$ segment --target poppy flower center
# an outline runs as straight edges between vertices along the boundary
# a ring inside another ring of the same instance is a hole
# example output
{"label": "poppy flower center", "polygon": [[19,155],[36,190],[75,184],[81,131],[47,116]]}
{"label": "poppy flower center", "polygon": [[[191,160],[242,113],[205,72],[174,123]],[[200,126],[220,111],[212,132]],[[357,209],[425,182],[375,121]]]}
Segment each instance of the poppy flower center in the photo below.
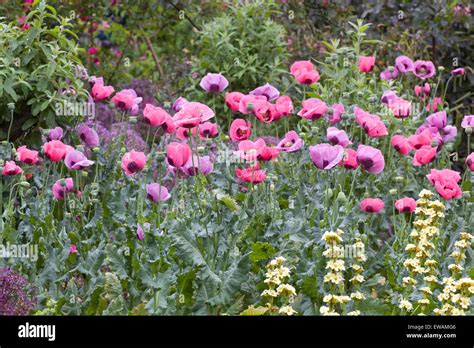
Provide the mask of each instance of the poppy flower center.
{"label": "poppy flower center", "polygon": [[120,101],[118,104],[118,107],[121,108],[125,108],[125,104],[126,105],[124,102]]}
{"label": "poppy flower center", "polygon": [[133,162],[128,163],[127,168],[130,172],[137,172],[139,169],[138,164],[137,166],[136,162],[132,161]]}
{"label": "poppy flower center", "polygon": [[86,136],[85,133],[81,133],[80,136],[81,140],[85,141],[86,140]]}
{"label": "poppy flower center", "polygon": [[210,89],[210,91],[215,93],[218,92],[219,92],[220,88],[218,84],[211,84]]}
{"label": "poppy flower center", "polygon": [[361,165],[365,168],[369,169],[374,165],[374,161],[372,159],[368,158],[363,158],[365,159],[360,160]]}
{"label": "poppy flower center", "polygon": [[403,212],[410,212],[411,208],[410,210],[410,207],[406,206],[403,208]]}
{"label": "poppy flower center", "polygon": [[327,160],[323,160],[323,166],[324,168],[328,166],[327,165],[329,164],[329,161]]}
{"label": "poppy flower center", "polygon": [[367,212],[374,212],[374,210],[372,206],[367,206],[366,209]]}
{"label": "poppy flower center", "polygon": [[312,84],[312,80],[310,79],[306,79],[304,83],[309,85]]}
{"label": "poppy flower center", "polygon": [[28,164],[32,164],[33,162],[34,161],[30,158],[27,158],[23,161]]}

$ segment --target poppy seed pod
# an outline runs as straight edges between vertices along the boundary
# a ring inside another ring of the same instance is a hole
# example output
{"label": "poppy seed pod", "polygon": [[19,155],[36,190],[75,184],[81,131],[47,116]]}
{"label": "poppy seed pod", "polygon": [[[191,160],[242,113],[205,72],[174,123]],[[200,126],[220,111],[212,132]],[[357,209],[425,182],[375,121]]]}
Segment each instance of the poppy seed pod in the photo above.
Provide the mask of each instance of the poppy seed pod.
{"label": "poppy seed pod", "polygon": [[469,126],[465,128],[465,133],[469,135],[470,135],[474,132],[473,131],[472,127]]}
{"label": "poppy seed pod", "polygon": [[13,111],[15,108],[15,103],[8,103],[7,106],[10,111]]}
{"label": "poppy seed pod", "polygon": [[138,117],[133,116],[129,117],[129,120],[130,124],[136,124],[137,122],[137,118]]}

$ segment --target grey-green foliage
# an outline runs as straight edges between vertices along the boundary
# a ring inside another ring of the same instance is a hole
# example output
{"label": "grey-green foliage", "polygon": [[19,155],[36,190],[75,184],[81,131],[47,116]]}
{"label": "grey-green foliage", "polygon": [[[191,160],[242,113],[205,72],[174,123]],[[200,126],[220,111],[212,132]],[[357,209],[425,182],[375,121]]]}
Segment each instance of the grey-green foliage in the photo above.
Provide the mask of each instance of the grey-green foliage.
{"label": "grey-green foliage", "polygon": [[265,83],[277,80],[282,72],[288,57],[285,37],[286,33],[284,27],[270,18],[276,7],[274,1],[257,1],[241,4],[229,5],[229,10],[222,15],[203,25],[203,29],[199,37],[200,52],[194,64],[194,68],[201,73],[212,72],[221,72],[229,79],[231,90],[248,90]]}
{"label": "grey-green foliage", "polygon": [[[71,30],[71,19],[57,16],[55,9],[42,1],[29,12],[24,21],[30,27],[23,29],[19,27],[14,23],[6,23],[0,18],[0,85],[0,139],[5,138],[10,122],[10,113],[7,106],[10,102],[15,104],[15,109],[12,132],[17,136],[34,126],[52,127],[58,123],[65,123],[69,119],[65,117],[58,121],[54,111],[57,103],[66,100],[73,102],[79,99],[86,100],[87,93],[83,88],[83,82],[75,76],[76,66],[81,63],[77,56],[79,49],[73,39],[75,35]],[[67,95],[60,92],[75,90],[74,95]]]}

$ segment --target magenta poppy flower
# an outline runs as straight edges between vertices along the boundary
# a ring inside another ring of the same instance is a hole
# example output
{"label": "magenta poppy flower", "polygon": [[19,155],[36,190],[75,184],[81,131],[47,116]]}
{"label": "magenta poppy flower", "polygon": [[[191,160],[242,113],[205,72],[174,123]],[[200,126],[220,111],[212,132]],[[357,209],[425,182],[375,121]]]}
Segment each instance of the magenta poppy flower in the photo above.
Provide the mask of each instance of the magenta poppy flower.
{"label": "magenta poppy flower", "polygon": [[260,183],[264,181],[266,177],[266,171],[265,169],[261,170],[257,161],[253,166],[246,168],[243,169],[237,168],[235,172],[237,178],[245,182],[256,184]]}
{"label": "magenta poppy flower", "polygon": [[295,78],[299,83],[310,85],[316,82],[321,78],[317,70],[315,70],[313,64],[309,61],[298,61],[294,63],[290,68],[290,72]]}
{"label": "magenta poppy flower", "polygon": [[408,141],[410,145],[413,149],[418,149],[426,145],[431,145],[433,138],[433,136],[431,130],[426,128],[427,127],[420,127],[417,131],[415,135],[409,136]]}
{"label": "magenta poppy flower", "polygon": [[190,176],[194,176],[201,172],[205,176],[209,174],[213,171],[213,164],[211,161],[209,156],[198,156],[192,155],[194,156],[190,157],[186,163],[181,169],[186,175]]}
{"label": "magenta poppy flower", "polygon": [[121,166],[127,176],[133,175],[138,172],[142,170],[146,165],[147,159],[146,155],[142,152],[137,151],[133,150],[128,152],[122,157]]}
{"label": "magenta poppy flower", "polygon": [[253,161],[257,160],[257,158],[261,150],[262,150],[266,147],[266,143],[263,139],[259,138],[254,142],[250,140],[246,140],[242,141],[238,144],[238,151],[235,151],[235,154],[246,161]]}
{"label": "magenta poppy flower", "polygon": [[385,81],[389,81],[397,78],[397,77],[399,73],[398,69],[394,68],[395,69],[386,69],[380,73],[380,79]]}
{"label": "magenta poppy flower", "polygon": [[256,117],[262,122],[267,123],[272,123],[275,117],[275,111],[272,104],[265,100],[256,100],[254,104],[253,105],[253,112]]}
{"label": "magenta poppy flower", "polygon": [[344,147],[346,147],[353,143],[349,140],[348,136],[344,130],[340,130],[334,127],[329,127],[326,132],[326,136],[331,143],[335,145],[340,145]]}
{"label": "magenta poppy flower", "polygon": [[343,104],[341,104],[337,103],[332,105],[330,111],[325,114],[325,118],[329,121],[332,126],[340,122],[342,114],[346,111]]}
{"label": "magenta poppy flower", "polygon": [[407,155],[412,149],[412,148],[407,138],[406,138],[401,135],[394,135],[391,140],[391,144],[395,150],[399,153],[403,155]]}
{"label": "magenta poppy flower", "polygon": [[406,118],[410,115],[411,111],[411,102],[408,101],[402,98],[397,98],[389,104],[389,108],[390,108],[394,116],[401,119]]}
{"label": "magenta poppy flower", "polygon": [[290,131],[285,134],[285,135],[283,139],[278,143],[277,147],[280,151],[289,152],[294,152],[299,151],[302,147],[304,143],[304,142],[295,131]]}
{"label": "magenta poppy flower", "polygon": [[75,254],[77,254],[78,250],[77,251],[77,246],[75,244],[71,244],[69,247],[69,251],[70,255]]}
{"label": "magenta poppy flower", "polygon": [[222,74],[218,73],[209,73],[201,79],[200,83],[200,87],[206,91],[212,93],[219,93],[223,91],[227,88],[229,84],[227,80]]}
{"label": "magenta poppy flower", "polygon": [[86,168],[95,163],[92,161],[88,160],[86,156],[81,152],[76,150],[71,150],[73,151],[69,151],[65,157],[64,164],[70,169],[77,170],[81,170]]}
{"label": "magenta poppy flower", "polygon": [[232,141],[240,141],[248,139],[251,134],[251,125],[250,121],[246,121],[243,119],[235,119],[232,123],[230,127],[229,135]]}
{"label": "magenta poppy flower", "polygon": [[344,155],[344,148],[340,145],[332,145],[324,143],[309,147],[310,157],[313,162],[317,168],[325,170],[331,169],[339,163],[343,159]]}
{"label": "magenta poppy flower", "polygon": [[474,115],[465,115],[463,118],[461,125],[462,128],[466,128],[469,127],[474,128]]}
{"label": "magenta poppy flower", "polygon": [[439,129],[443,128],[447,126],[447,118],[446,111],[442,111],[440,112],[434,113],[427,117],[426,120],[427,124],[436,128]]}
{"label": "magenta poppy flower", "polygon": [[384,168],[385,163],[383,155],[379,149],[374,148],[370,146],[363,145],[359,145],[357,152],[357,159],[358,163],[362,166],[362,168],[371,173],[378,174],[382,172]]}
{"label": "magenta poppy flower", "polygon": [[[389,105],[393,102],[398,98],[395,91],[385,91],[382,96],[381,98],[381,102],[384,104]],[[360,110],[363,110],[361,109],[357,108]]]}
{"label": "magenta poppy flower", "polygon": [[97,78],[92,88],[91,93],[92,98],[93,97],[94,101],[100,101],[106,99],[112,95],[115,90],[112,86],[105,86],[102,78]]}
{"label": "magenta poppy flower", "polygon": [[207,121],[215,116],[214,111],[206,105],[201,103],[195,102],[189,102],[184,104],[180,111],[173,116],[173,119],[177,127],[191,128],[196,127],[200,123]]}
{"label": "magenta poppy flower", "polygon": [[266,97],[267,101],[273,101],[277,99],[279,97],[280,93],[277,88],[268,83],[255,89],[249,93],[251,95],[262,96]]}
{"label": "magenta poppy flower", "polygon": [[412,162],[414,166],[419,166],[427,164],[431,162],[435,159],[437,152],[437,147],[433,147],[425,145],[420,148],[416,151]]}
{"label": "magenta poppy flower", "polygon": [[76,132],[79,137],[85,146],[92,148],[99,146],[100,143],[98,133],[92,128],[85,124],[81,124],[76,128]]}
{"label": "magenta poppy flower", "polygon": [[444,199],[448,200],[456,198],[462,195],[461,189],[457,183],[461,180],[461,176],[458,172],[448,169],[439,170],[435,169],[431,169],[430,174],[427,175],[427,178],[437,191]]}
{"label": "magenta poppy flower", "polygon": [[413,213],[415,210],[417,205],[415,199],[409,197],[405,197],[400,199],[395,202],[395,208],[401,213]]}
{"label": "magenta poppy flower", "polygon": [[239,109],[238,111],[244,114],[248,114],[253,113],[254,106],[257,101],[259,100],[267,102],[266,97],[262,96],[249,95],[245,95],[240,99],[239,104]]}
{"label": "magenta poppy flower", "polygon": [[398,71],[403,74],[410,72],[412,72],[414,68],[414,64],[412,60],[408,57],[404,56],[398,56],[395,61],[395,66]]}
{"label": "magenta poppy flower", "polygon": [[465,69],[463,68],[456,68],[451,71],[451,75],[453,76],[457,76],[464,75],[465,71]]}
{"label": "magenta poppy flower", "polygon": [[375,63],[375,57],[373,56],[360,56],[358,62],[358,69],[359,71],[367,73],[372,71],[374,67]]}
{"label": "magenta poppy flower", "polygon": [[172,166],[179,168],[185,165],[192,153],[190,148],[188,144],[176,142],[170,142],[166,148],[166,152],[168,163]]}
{"label": "magenta poppy flower", "polygon": [[381,120],[379,116],[371,114],[355,106],[354,111],[356,117],[356,122],[363,127],[367,134],[372,137],[379,137],[387,135],[387,130],[385,124]]}
{"label": "magenta poppy flower", "polygon": [[96,55],[98,53],[98,49],[95,47],[92,47],[88,48],[88,54],[91,55]]}
{"label": "magenta poppy flower", "polygon": [[415,94],[420,98],[423,100],[428,97],[429,97],[431,90],[430,84],[428,83],[423,84],[425,85],[416,85],[414,88]]}
{"label": "magenta poppy flower", "polygon": [[180,97],[176,99],[172,105],[172,109],[176,112],[180,111],[184,104],[188,103],[187,99],[183,98],[184,97]]}
{"label": "magenta poppy flower", "polygon": [[16,156],[18,161],[28,164],[36,164],[39,160],[39,158],[38,151],[28,149],[25,145],[23,145],[16,150]]}
{"label": "magenta poppy flower", "polygon": [[54,162],[58,162],[64,158],[65,157],[68,150],[68,146],[58,140],[53,140],[48,142],[43,145],[43,149],[45,156],[49,159]]}
{"label": "magenta poppy flower", "polygon": [[137,104],[141,104],[142,98],[137,96],[136,92],[132,89],[125,89],[115,94],[111,100],[115,105],[119,109],[125,110],[129,110],[131,115],[136,115],[139,109]]}
{"label": "magenta poppy flower", "polygon": [[155,127],[159,126],[163,124],[167,118],[172,117],[165,110],[160,107],[154,106],[150,104],[146,104],[144,109],[143,112],[144,118],[146,123],[153,127]]}
{"label": "magenta poppy flower", "polygon": [[414,75],[421,79],[427,79],[432,77],[435,75],[436,71],[434,64],[430,61],[426,61],[418,60],[414,63],[413,71]]}
{"label": "magenta poppy flower", "polygon": [[357,152],[354,150],[346,147],[343,159],[339,164],[344,166],[344,168],[352,170],[353,169],[355,169],[359,167],[359,165],[357,161]]}
{"label": "magenta poppy flower", "polygon": [[302,106],[302,110],[296,114],[302,117],[302,118],[315,120],[321,118],[328,110],[326,103],[316,98],[311,98],[304,101],[303,100]]}
{"label": "magenta poppy flower", "polygon": [[63,129],[60,127],[56,127],[50,130],[49,131],[46,137],[46,138],[48,142],[54,140],[61,140],[63,135]]}
{"label": "magenta poppy flower", "polygon": [[52,190],[54,198],[58,200],[63,200],[65,196],[66,193],[74,192],[74,183],[72,178],[67,178],[65,179],[61,179],[56,181],[53,185]]}
{"label": "magenta poppy flower", "polygon": [[361,201],[359,206],[362,211],[368,213],[377,213],[381,211],[384,207],[385,205],[383,201],[381,199],[377,198],[366,198]]}
{"label": "magenta poppy flower", "polygon": [[192,128],[188,128],[178,127],[176,131],[176,137],[181,140],[185,140],[191,137],[195,137],[197,133],[197,127]]}
{"label": "magenta poppy flower", "polygon": [[225,102],[228,108],[233,111],[235,112],[239,111],[239,107],[241,99],[246,96],[242,93],[238,92],[229,92],[231,93],[226,93],[225,98]]}
{"label": "magenta poppy flower", "polygon": [[171,117],[166,117],[164,121],[161,125],[160,127],[168,134],[172,134],[176,131],[177,127],[177,126],[172,117],[170,116]]}
{"label": "magenta poppy flower", "polygon": [[265,146],[259,150],[257,157],[258,160],[263,161],[269,161],[275,159],[277,156],[278,158],[279,150],[277,147],[273,147]]}
{"label": "magenta poppy flower", "polygon": [[465,162],[467,167],[472,171],[474,172],[474,152],[467,156],[467,157]]}
{"label": "magenta poppy flower", "polygon": [[291,98],[288,96],[282,96],[278,98],[277,99],[274,105],[276,113],[275,117],[273,118],[278,119],[287,116],[293,113],[293,104]]}
{"label": "magenta poppy flower", "polygon": [[8,161],[3,165],[2,174],[2,175],[7,176],[11,176],[19,174],[23,171],[22,170],[14,161]]}
{"label": "magenta poppy flower", "polygon": [[209,122],[202,123],[204,124],[199,125],[199,131],[201,138],[213,138],[217,136],[219,132],[219,129],[217,124]]}
{"label": "magenta poppy flower", "polygon": [[151,184],[147,184],[146,186],[147,198],[154,202],[162,202],[166,201],[171,198],[171,196],[167,188],[164,186],[157,183],[153,183]]}

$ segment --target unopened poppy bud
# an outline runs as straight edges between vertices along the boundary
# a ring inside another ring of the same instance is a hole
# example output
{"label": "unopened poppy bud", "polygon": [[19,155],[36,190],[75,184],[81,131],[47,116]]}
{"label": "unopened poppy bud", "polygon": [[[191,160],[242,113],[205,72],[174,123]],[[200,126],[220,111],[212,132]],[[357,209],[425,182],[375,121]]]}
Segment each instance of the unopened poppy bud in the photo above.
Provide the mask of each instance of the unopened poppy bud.
{"label": "unopened poppy bud", "polygon": [[88,172],[84,170],[81,171],[82,176],[87,177],[88,176]]}
{"label": "unopened poppy bud", "polygon": [[350,119],[350,115],[347,113],[343,113],[341,117],[343,121],[344,120],[348,120]]}
{"label": "unopened poppy bud", "polygon": [[470,135],[471,133],[472,135],[473,131],[472,127],[469,126],[465,128],[465,130],[466,134]]}
{"label": "unopened poppy bud", "polygon": [[340,204],[342,204],[346,203],[347,199],[347,198],[344,192],[343,193],[342,191],[338,193],[337,200]]}
{"label": "unopened poppy bud", "polygon": [[346,92],[345,92],[342,94],[343,98],[348,99],[350,96],[350,94]]}
{"label": "unopened poppy bud", "polygon": [[213,140],[211,139],[206,139],[205,143],[207,146],[211,146],[213,144]]}
{"label": "unopened poppy bud", "polygon": [[25,196],[28,197],[33,195],[34,191],[33,189],[29,189],[25,192]]}
{"label": "unopened poppy bud", "polygon": [[169,102],[164,102],[163,107],[166,109],[170,109],[171,107],[171,103]]}
{"label": "unopened poppy bud", "polygon": [[133,116],[129,117],[129,120],[130,124],[136,124],[137,122],[137,118],[138,117]]}
{"label": "unopened poppy bud", "polygon": [[122,147],[120,151],[121,151],[122,154],[126,152],[127,151],[125,147]]}
{"label": "unopened poppy bud", "polygon": [[70,218],[72,216],[71,213],[67,212],[66,211],[65,216],[66,218]]}
{"label": "unopened poppy bud", "polygon": [[11,152],[12,150],[12,156],[15,157],[16,155],[16,149],[14,148],[12,148]]}
{"label": "unopened poppy bud", "polygon": [[3,146],[4,145],[7,145],[9,143],[5,140],[1,142]]}
{"label": "unopened poppy bud", "polygon": [[378,100],[379,99],[375,96],[371,96],[368,98],[369,102],[374,103],[376,103]]}
{"label": "unopened poppy bud", "polygon": [[30,183],[29,183],[26,181],[22,181],[21,183],[20,181],[20,186],[24,188],[28,188],[30,187]]}
{"label": "unopened poppy bud", "polygon": [[111,102],[108,104],[109,108],[114,109],[115,108],[115,104],[112,102]]}
{"label": "unopened poppy bud", "polygon": [[77,145],[76,148],[78,151],[83,152],[84,150],[84,146],[82,145]]}
{"label": "unopened poppy bud", "polygon": [[394,73],[395,68],[393,66],[389,66],[388,69],[388,71],[392,73],[393,71]]}
{"label": "unopened poppy bud", "polygon": [[325,193],[327,199],[331,199],[333,196],[333,190],[330,188],[328,188]]}
{"label": "unopened poppy bud", "polygon": [[198,150],[198,153],[202,153],[201,154],[205,152],[205,147],[201,146],[199,146],[197,150]]}
{"label": "unopened poppy bud", "polygon": [[443,72],[445,69],[445,67],[443,66],[438,66],[438,70],[441,72]]}
{"label": "unopened poppy bud", "polygon": [[391,189],[390,191],[389,189],[389,194],[395,196],[397,194],[397,190],[395,189]]}
{"label": "unopened poppy bud", "polygon": [[95,153],[99,153],[100,152],[100,148],[99,147],[95,147],[91,150]]}
{"label": "unopened poppy bud", "polygon": [[4,160],[2,159],[0,159],[0,166],[3,166],[4,164]]}
{"label": "unopened poppy bud", "polygon": [[367,237],[364,233],[364,235],[360,235],[362,236],[360,237],[363,242],[365,243],[367,241]]}
{"label": "unopened poppy bud", "polygon": [[273,182],[270,184],[270,190],[273,191],[275,190],[275,186]]}
{"label": "unopened poppy bud", "polygon": [[228,141],[230,139],[228,135],[224,135],[224,137],[223,137],[225,141]]}
{"label": "unopened poppy bud", "polygon": [[357,94],[358,97],[363,97],[364,96],[364,92],[360,91],[358,91]]}
{"label": "unopened poppy bud", "polygon": [[163,161],[166,157],[165,153],[161,152],[157,152],[156,155],[156,159],[159,161]]}
{"label": "unopened poppy bud", "polygon": [[318,127],[313,126],[312,128],[311,126],[311,130],[312,134],[317,134],[318,130]]}
{"label": "unopened poppy bud", "polygon": [[15,103],[8,103],[7,106],[10,111],[13,111],[15,108]]}
{"label": "unopened poppy bud", "polygon": [[468,191],[464,191],[462,194],[463,198],[469,198],[471,197],[471,193]]}
{"label": "unopened poppy bud", "polygon": [[400,176],[396,176],[398,177],[395,177],[395,181],[399,183],[400,183],[404,182],[404,178]]}

